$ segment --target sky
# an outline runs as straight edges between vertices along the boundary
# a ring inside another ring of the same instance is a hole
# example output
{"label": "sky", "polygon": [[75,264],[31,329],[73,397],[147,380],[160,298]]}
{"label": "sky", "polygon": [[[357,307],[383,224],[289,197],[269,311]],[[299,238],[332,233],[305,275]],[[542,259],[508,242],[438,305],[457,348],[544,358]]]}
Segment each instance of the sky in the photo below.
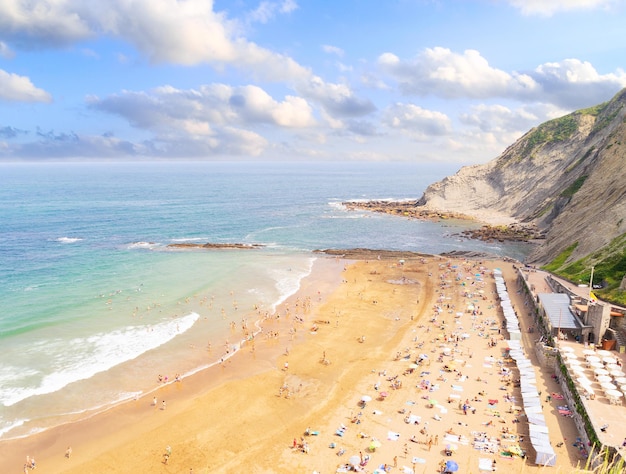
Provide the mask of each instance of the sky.
{"label": "sky", "polygon": [[135,161],[168,160],[246,161],[389,161],[476,164],[493,160],[531,128],[556,117],[608,101],[626,85],[626,0],[87,0],[0,0],[0,161]]}

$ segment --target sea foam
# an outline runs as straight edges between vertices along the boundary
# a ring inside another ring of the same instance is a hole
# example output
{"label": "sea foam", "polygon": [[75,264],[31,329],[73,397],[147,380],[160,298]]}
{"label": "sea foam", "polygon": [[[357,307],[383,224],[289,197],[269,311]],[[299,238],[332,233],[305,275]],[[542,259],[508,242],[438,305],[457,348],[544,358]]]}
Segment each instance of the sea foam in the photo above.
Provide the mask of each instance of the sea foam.
{"label": "sea foam", "polygon": [[84,240],[80,238],[70,237],[60,237],[54,240],[58,241],[56,242],[65,243],[74,243]]}
{"label": "sea foam", "polygon": [[30,397],[55,392],[76,381],[83,380],[110,369],[120,364],[134,359],[146,352],[161,346],[191,328],[200,316],[195,312],[182,317],[148,326],[130,326],[106,333],[100,333],[87,337],[81,337],[68,340],[49,340],[44,343],[49,355],[49,374],[34,378],[32,371],[26,374],[17,368],[0,370],[0,379],[3,373],[12,372],[12,380],[0,384],[0,405],[11,406]]}

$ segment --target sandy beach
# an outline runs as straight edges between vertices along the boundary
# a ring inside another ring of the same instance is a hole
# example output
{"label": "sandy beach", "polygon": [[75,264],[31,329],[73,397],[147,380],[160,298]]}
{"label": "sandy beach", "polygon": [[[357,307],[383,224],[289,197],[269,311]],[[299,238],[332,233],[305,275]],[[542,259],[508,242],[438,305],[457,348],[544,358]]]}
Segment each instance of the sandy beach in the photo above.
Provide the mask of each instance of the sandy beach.
{"label": "sandy beach", "polygon": [[[355,468],[370,473],[387,467],[387,472],[435,472],[442,461],[455,461],[462,473],[479,473],[479,459],[496,461],[498,471],[527,472],[569,472],[581,460],[569,441],[577,437],[573,421],[554,414],[549,401],[543,406],[552,444],[557,454],[556,467],[535,466],[524,415],[512,409],[520,403],[520,391],[515,385],[515,366],[503,359],[507,335],[499,332],[502,316],[497,303],[492,269],[501,268],[523,328],[526,324],[523,298],[516,293],[516,276],[511,263],[497,260],[466,260],[435,256],[412,256],[401,258],[385,255],[365,261],[326,257],[318,258],[311,276],[303,281],[300,291],[285,302],[271,319],[264,320],[262,333],[224,364],[160,388],[155,405],[151,396],[128,402],[84,421],[65,425],[27,438],[0,442],[0,471],[21,474],[27,456],[36,458],[38,472],[65,473],[161,472],[166,473],[332,473]],[[538,389],[545,394],[559,390],[551,375],[535,365]],[[501,446],[518,445],[528,457],[501,458]],[[476,436],[501,443],[492,451],[475,449]],[[522,333],[527,356],[535,363],[530,334]]]}

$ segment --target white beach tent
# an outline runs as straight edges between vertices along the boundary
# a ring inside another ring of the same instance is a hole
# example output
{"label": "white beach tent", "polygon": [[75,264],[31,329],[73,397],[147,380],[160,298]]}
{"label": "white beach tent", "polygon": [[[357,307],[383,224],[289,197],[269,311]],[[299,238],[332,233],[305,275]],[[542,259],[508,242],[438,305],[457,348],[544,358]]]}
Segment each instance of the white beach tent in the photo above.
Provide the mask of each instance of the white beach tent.
{"label": "white beach tent", "polygon": [[532,445],[536,452],[535,465],[554,466],[556,463],[556,455],[550,443],[548,429],[546,425],[541,425],[529,424],[529,432]]}

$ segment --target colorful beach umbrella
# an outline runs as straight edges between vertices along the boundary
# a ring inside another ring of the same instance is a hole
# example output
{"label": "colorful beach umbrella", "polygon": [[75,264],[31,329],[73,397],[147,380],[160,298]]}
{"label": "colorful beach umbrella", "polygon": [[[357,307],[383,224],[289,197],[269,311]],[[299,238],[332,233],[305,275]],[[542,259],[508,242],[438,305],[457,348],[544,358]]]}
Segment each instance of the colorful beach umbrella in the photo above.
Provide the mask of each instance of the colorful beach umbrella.
{"label": "colorful beach umbrella", "polygon": [[459,467],[457,463],[455,461],[451,460],[447,461],[446,460],[445,469],[448,472],[454,472],[458,471]]}

